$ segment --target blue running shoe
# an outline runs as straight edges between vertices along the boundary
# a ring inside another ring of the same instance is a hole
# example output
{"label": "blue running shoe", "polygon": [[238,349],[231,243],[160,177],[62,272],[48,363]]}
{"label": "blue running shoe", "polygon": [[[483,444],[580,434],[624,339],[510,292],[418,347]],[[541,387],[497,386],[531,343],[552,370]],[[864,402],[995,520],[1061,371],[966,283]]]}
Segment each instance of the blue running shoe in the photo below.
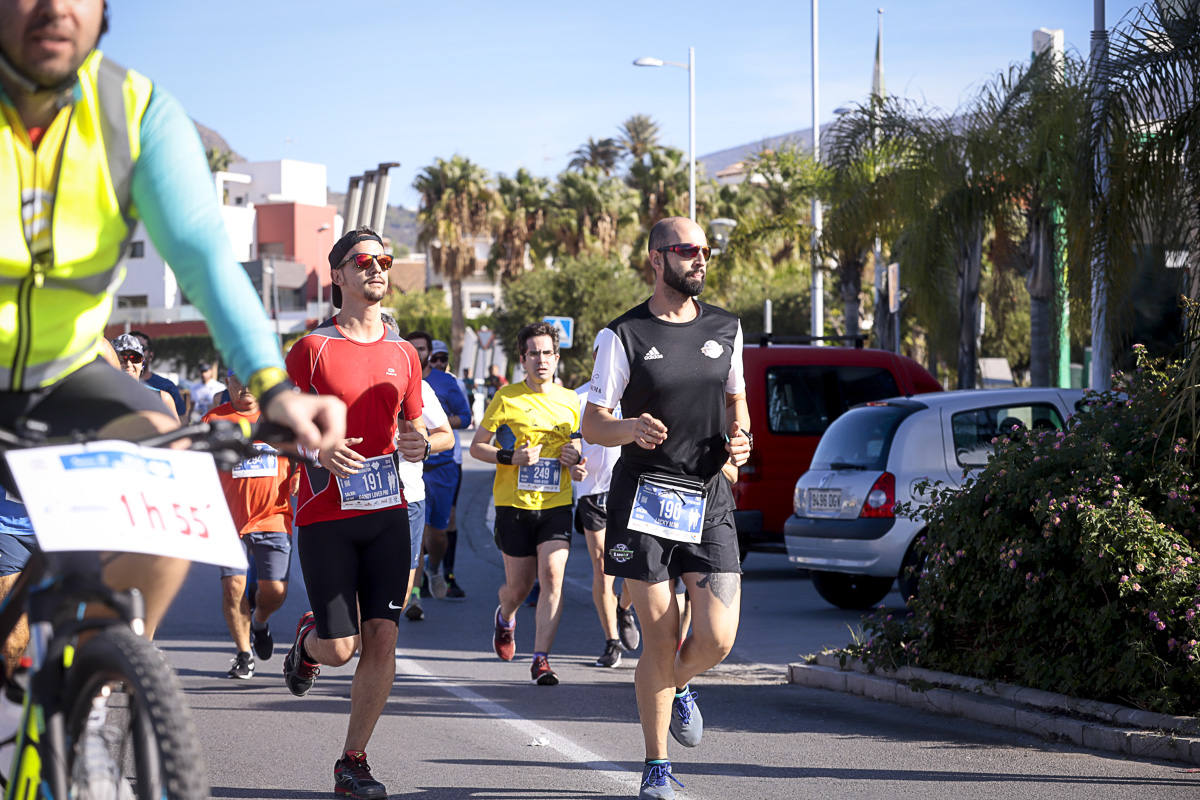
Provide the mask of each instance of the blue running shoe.
{"label": "blue running shoe", "polygon": [[674,777],[671,771],[671,764],[668,760],[657,764],[645,764],[640,789],[638,796],[639,800],[674,800],[675,796],[674,789],[669,782],[673,782],[683,788],[683,784]]}
{"label": "blue running shoe", "polygon": [[680,744],[686,747],[695,747],[700,743],[703,732],[703,717],[695,701],[698,693],[690,691],[690,687],[685,687],[682,694],[677,694],[673,700],[670,724],[669,730],[673,738]]}

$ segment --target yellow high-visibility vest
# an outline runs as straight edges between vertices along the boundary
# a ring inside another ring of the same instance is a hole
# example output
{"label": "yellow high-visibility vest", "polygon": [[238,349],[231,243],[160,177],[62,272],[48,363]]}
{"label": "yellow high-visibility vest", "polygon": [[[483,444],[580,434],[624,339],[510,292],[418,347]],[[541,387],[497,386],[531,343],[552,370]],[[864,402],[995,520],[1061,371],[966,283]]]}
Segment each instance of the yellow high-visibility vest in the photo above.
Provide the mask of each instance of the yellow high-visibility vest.
{"label": "yellow high-visibility vest", "polygon": [[[0,117],[0,390],[30,390],[51,384],[97,357],[116,291],[126,275],[123,262],[135,225],[130,186],[140,147],[140,125],[154,89],[150,80],[93,52],[80,68],[74,102],[59,113],[69,115],[65,132],[57,142],[43,141],[34,158],[56,160],[49,186],[28,186],[28,175],[23,179],[20,158],[30,158],[29,136],[10,107]],[[37,258],[31,255],[26,226],[35,208],[30,199],[47,188],[52,196],[49,250]]]}

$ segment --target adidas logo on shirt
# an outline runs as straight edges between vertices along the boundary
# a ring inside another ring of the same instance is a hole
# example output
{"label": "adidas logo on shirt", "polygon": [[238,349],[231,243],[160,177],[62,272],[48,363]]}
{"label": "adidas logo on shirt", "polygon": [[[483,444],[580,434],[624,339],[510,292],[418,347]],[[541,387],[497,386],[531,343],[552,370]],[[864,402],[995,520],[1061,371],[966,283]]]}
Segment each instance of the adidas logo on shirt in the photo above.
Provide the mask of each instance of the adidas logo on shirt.
{"label": "adidas logo on shirt", "polygon": [[387,367],[386,375],[391,376],[396,376],[397,374],[394,368],[390,367],[388,369]]}
{"label": "adidas logo on shirt", "polygon": [[644,360],[652,360],[661,359],[665,357],[658,351],[656,347],[652,346],[650,350],[644,355]]}

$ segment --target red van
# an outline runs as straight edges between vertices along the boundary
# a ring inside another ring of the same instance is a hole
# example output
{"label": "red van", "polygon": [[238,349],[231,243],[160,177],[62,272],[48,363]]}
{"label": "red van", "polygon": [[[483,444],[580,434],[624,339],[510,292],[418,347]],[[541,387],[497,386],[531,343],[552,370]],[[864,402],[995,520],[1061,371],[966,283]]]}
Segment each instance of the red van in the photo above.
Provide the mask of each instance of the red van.
{"label": "red van", "polygon": [[820,437],[833,420],[860,402],[943,390],[937,380],[915,360],[886,351],[872,349],[767,343],[745,346],[743,356],[747,398],[755,447],[733,490],[738,509],[735,516],[742,558],[750,551],[784,552],[783,527],[793,510],[793,492],[797,478],[807,470]]}

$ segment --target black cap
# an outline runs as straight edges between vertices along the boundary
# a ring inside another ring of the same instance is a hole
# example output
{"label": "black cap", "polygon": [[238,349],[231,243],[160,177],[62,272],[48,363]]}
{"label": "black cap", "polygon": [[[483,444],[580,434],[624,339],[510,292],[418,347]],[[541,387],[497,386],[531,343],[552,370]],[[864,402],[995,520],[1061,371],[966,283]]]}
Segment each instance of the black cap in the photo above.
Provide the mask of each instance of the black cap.
{"label": "black cap", "polygon": [[[380,236],[370,228],[363,226],[347,232],[334,244],[328,255],[330,270],[337,268],[342,262],[351,248],[358,243],[365,240],[373,240],[383,246],[383,242]],[[342,306],[342,293],[339,286],[332,284],[332,299],[333,305],[339,308]]]}

